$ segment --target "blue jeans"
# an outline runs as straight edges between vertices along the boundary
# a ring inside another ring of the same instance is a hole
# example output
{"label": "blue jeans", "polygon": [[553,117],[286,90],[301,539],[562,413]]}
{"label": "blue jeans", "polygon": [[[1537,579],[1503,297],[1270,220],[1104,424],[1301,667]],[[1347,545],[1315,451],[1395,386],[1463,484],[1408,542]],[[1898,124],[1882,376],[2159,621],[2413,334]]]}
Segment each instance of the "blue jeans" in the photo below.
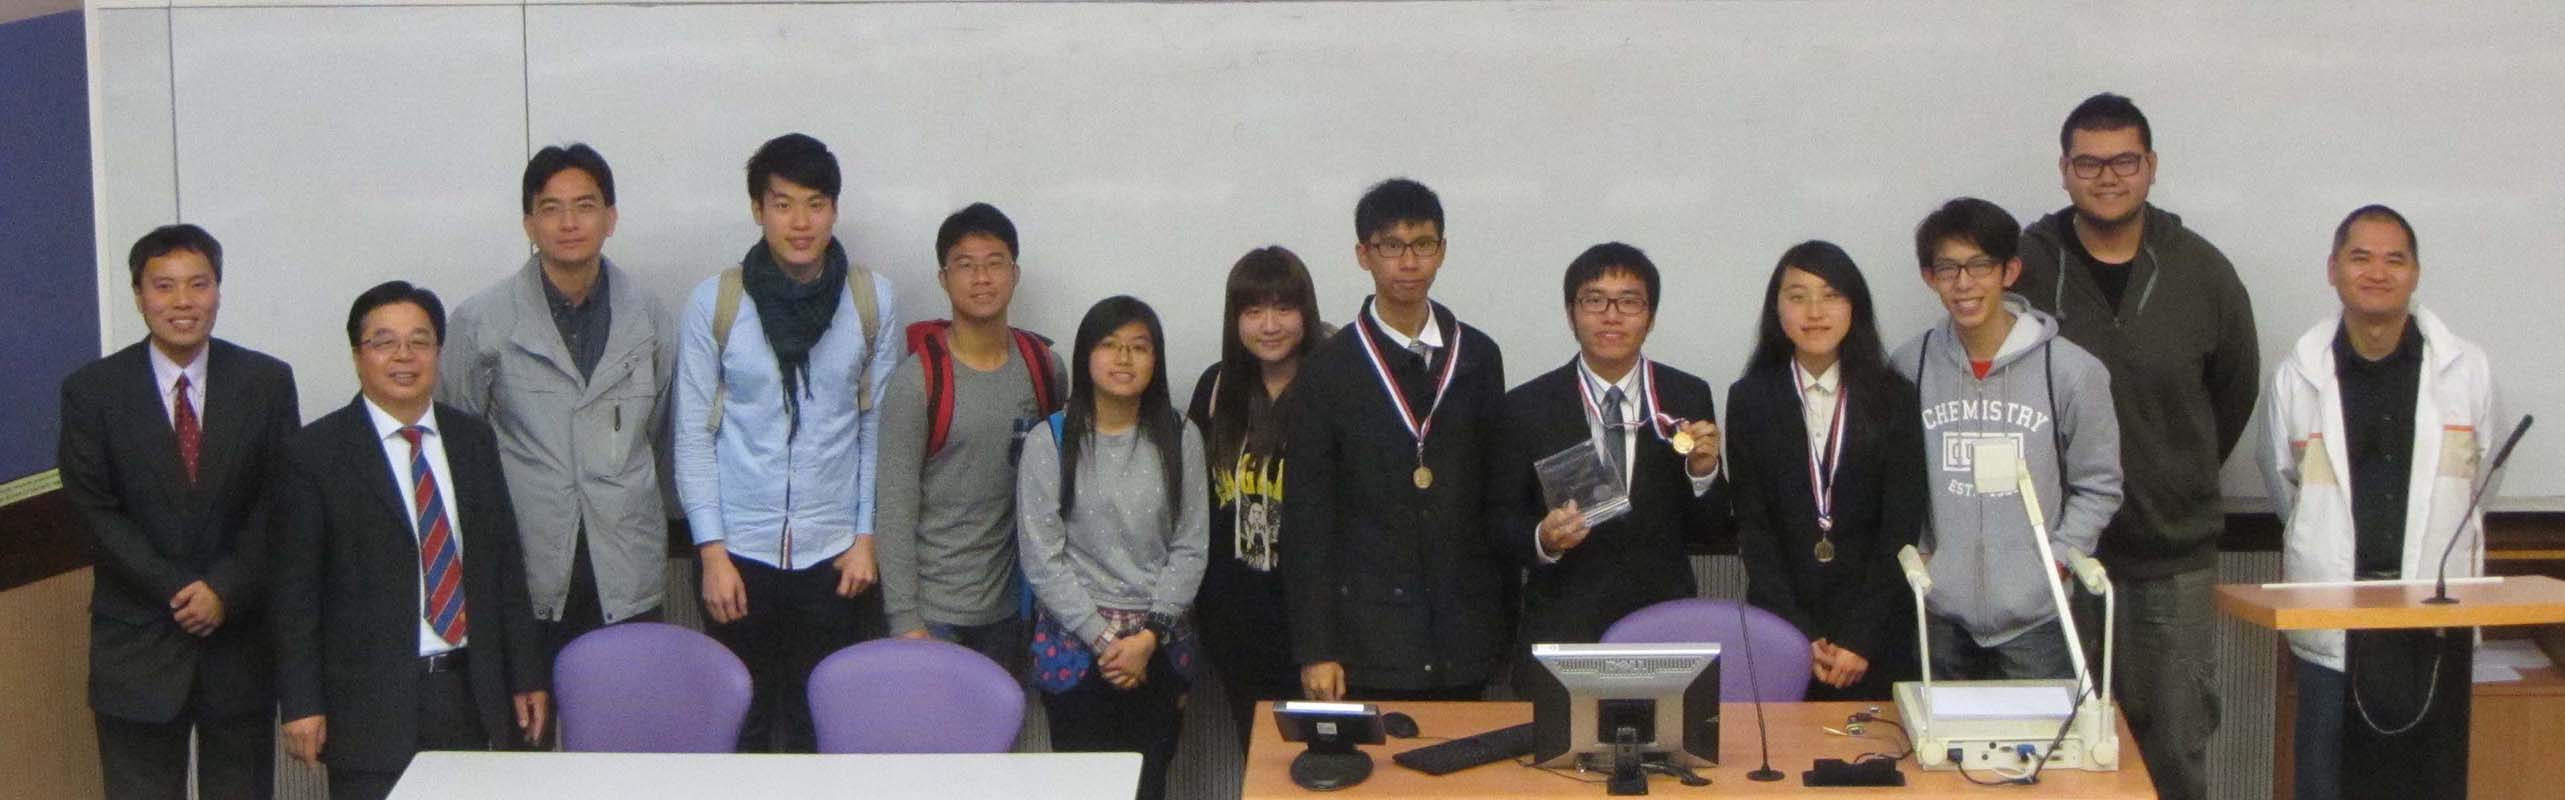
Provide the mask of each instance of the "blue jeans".
{"label": "blue jeans", "polygon": [[1958,623],[1939,617],[1932,617],[1928,625],[1931,666],[1935,680],[2062,679],[2075,678],[2072,659],[2060,621],[2053,619],[1999,645],[1981,646]]}
{"label": "blue jeans", "polygon": [[2293,795],[2296,800],[2335,800],[2340,797],[2341,762],[2345,717],[2348,706],[2348,682],[2344,673],[2298,658],[2294,664],[2297,695],[2293,741]]}

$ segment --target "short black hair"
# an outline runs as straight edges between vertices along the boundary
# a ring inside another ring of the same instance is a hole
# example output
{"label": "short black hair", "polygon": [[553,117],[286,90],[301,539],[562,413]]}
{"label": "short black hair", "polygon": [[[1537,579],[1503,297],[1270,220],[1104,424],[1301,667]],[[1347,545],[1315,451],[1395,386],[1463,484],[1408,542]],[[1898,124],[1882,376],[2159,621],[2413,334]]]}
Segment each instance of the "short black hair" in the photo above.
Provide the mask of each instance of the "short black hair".
{"label": "short black hair", "polygon": [[972,235],[985,235],[996,239],[1004,244],[1011,259],[1020,257],[1017,229],[1002,211],[984,202],[975,202],[949,215],[939,227],[936,242],[936,260],[939,266],[961,240]]}
{"label": "short black hair", "polygon": [[1570,309],[1575,306],[1579,291],[1587,284],[1600,279],[1612,272],[1627,272],[1639,278],[1645,285],[1649,311],[1653,314],[1659,307],[1661,292],[1659,271],[1645,253],[1635,246],[1616,241],[1594,245],[1575,258],[1567,267],[1563,284],[1563,301]]}
{"label": "short black hair", "polygon": [[1438,237],[1445,233],[1443,209],[1436,194],[1423,184],[1408,178],[1394,178],[1380,182],[1368,189],[1358,202],[1355,212],[1357,241],[1367,241],[1371,235],[1384,231],[1400,223],[1431,222]]}
{"label": "short black hair", "polygon": [[358,296],[352,305],[346,321],[346,331],[351,348],[361,346],[363,319],[377,308],[398,303],[409,303],[420,307],[428,316],[438,342],[443,343],[446,338],[446,317],[444,307],[437,295],[424,287],[415,286],[405,281],[395,280],[376,285]]}
{"label": "short black hair", "polygon": [[841,177],[838,161],[825,144],[807,134],[789,133],[770,140],[762,145],[747,163],[747,190],[752,202],[762,202],[772,177],[781,177],[793,183],[816,190],[833,200],[840,195]]}
{"label": "short black hair", "polygon": [[2060,132],[2061,154],[2070,151],[2072,134],[2077,130],[2096,131],[2113,131],[2132,127],[2137,128],[2142,148],[2152,152],[2151,128],[2146,117],[2129,98],[2115,93],[2106,92],[2090,96],[2072,110],[2062,125]]}
{"label": "short black hair", "polygon": [[211,234],[197,225],[181,223],[158,227],[139,238],[129,250],[128,260],[132,287],[138,290],[146,262],[179,251],[195,252],[205,258],[210,266],[217,286],[222,282],[223,261],[221,245]]}
{"label": "short black hair", "polygon": [[576,169],[585,173],[597,183],[605,206],[612,207],[616,204],[616,191],[611,168],[601,154],[585,143],[573,143],[565,147],[557,145],[547,146],[530,158],[523,173],[521,201],[522,213],[529,215],[533,213],[535,200],[549,180],[562,171]]}
{"label": "short black hair", "polygon": [[1915,241],[1919,269],[1931,270],[1935,250],[1942,242],[1955,240],[1971,244],[1999,263],[2008,262],[2017,254],[2021,229],[2013,216],[1992,202],[1972,197],[1962,197],[1948,201],[1925,218],[1916,228]]}
{"label": "short black hair", "polygon": [[2341,221],[2334,233],[2332,251],[2338,254],[2346,243],[2350,229],[2355,223],[2364,219],[2383,219],[2391,221],[2400,227],[2408,238],[2408,255],[2418,263],[2420,257],[2418,239],[2412,226],[2401,213],[2384,204],[2369,204],[2354,210]]}

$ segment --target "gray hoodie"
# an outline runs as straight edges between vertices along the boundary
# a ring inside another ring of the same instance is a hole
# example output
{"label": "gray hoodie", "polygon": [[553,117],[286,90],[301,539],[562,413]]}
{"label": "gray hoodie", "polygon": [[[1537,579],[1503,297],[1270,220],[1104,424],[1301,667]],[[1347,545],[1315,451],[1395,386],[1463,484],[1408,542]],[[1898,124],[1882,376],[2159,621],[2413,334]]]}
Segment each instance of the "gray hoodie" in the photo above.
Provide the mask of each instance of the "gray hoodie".
{"label": "gray hoodie", "polygon": [[2018,318],[1983,381],[1975,376],[1955,328],[1948,318],[1897,348],[1890,363],[1919,388],[1932,513],[1921,539],[1934,587],[1926,602],[1930,613],[1963,626],[1981,646],[1998,646],[2057,616],[2018,490],[1981,494],[1975,490],[1972,447],[1987,439],[2012,439],[2032,474],[2057,559],[2065,560],[2068,551],[2090,554],[2122,500],[2118,426],[2106,368],[2086,351],[2059,337],[2056,321],[2009,293],[2003,303]]}

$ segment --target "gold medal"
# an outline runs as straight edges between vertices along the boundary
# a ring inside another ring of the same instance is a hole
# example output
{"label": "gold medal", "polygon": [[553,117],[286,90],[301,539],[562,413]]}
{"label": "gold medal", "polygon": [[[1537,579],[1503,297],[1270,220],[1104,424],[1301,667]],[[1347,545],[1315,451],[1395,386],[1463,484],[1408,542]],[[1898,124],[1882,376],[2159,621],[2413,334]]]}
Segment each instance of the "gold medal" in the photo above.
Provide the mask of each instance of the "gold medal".
{"label": "gold medal", "polygon": [[1814,548],[1814,555],[1819,563],[1830,563],[1836,556],[1835,549],[1829,538],[1821,538]]}
{"label": "gold medal", "polygon": [[1420,490],[1429,490],[1433,482],[1433,471],[1428,467],[1420,464],[1414,471],[1412,476],[1415,487]]}
{"label": "gold medal", "polygon": [[1677,431],[1671,438],[1670,442],[1673,450],[1679,455],[1689,456],[1695,448],[1697,443],[1694,437],[1687,431]]}

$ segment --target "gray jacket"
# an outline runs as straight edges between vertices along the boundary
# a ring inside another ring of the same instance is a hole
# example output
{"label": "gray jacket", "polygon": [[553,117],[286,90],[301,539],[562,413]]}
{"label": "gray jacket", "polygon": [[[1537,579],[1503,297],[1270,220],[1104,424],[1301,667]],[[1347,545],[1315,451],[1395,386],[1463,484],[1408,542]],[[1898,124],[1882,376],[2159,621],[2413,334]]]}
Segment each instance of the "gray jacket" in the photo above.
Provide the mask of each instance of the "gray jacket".
{"label": "gray jacket", "polygon": [[1975,490],[1973,452],[1980,442],[2010,440],[2031,472],[2055,558],[2064,561],[2068,551],[2090,554],[2122,501],[2119,435],[2107,369],[2088,352],[2057,336],[2056,321],[2009,293],[2003,302],[2018,318],[1985,379],[1976,379],[1964,348],[1948,318],[1900,347],[1891,357],[1892,367],[1919,387],[1932,514],[1922,540],[1934,586],[1926,601],[1931,614],[1960,623],[1980,645],[1998,646],[2058,616],[2018,490],[1981,494]]}
{"label": "gray jacket", "polygon": [[666,506],[662,485],[666,394],[676,354],[675,322],[663,304],[608,260],[603,265],[611,317],[606,347],[590,379],[582,379],[549,312],[539,263],[532,257],[520,270],[458,305],[450,317],[438,399],[486,418],[495,431],[520,532],[531,608],[539,619],[558,620],[567,599],[575,538],[584,524],[605,622],[616,622],[662,605],[667,557]]}

